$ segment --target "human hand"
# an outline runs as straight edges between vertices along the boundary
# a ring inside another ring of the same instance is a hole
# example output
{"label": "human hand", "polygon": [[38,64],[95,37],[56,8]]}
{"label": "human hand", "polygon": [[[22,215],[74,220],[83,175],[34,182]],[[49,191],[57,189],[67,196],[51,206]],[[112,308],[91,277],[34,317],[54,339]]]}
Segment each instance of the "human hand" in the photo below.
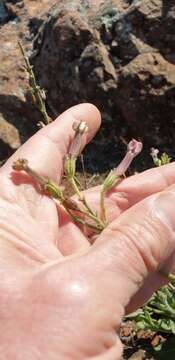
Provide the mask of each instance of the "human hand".
{"label": "human hand", "polygon": [[[0,170],[0,294],[0,317],[1,321],[0,344],[0,360],[37,360],[44,359],[51,360],[84,359],[115,360],[121,357],[122,347],[117,335],[122,317],[126,309],[130,310],[138,306],[158,287],[166,281],[157,270],[162,266],[166,272],[173,271],[175,243],[174,235],[175,213],[174,215],[175,178],[174,163],[160,168],[153,169],[126,179],[110,192],[106,201],[110,224],[99,236],[92,246],[89,240],[64,212],[57,208],[53,200],[39,193],[31,179],[25,174],[12,174],[12,162],[21,157],[27,158],[32,166],[40,174],[59,182],[61,177],[63,160],[73,135],[72,124],[75,120],[85,120],[89,128],[84,144],[92,138],[100,124],[100,115],[96,108],[89,104],[83,104],[70,109],[60,116],[55,122],[41,130],[17,151]],[[99,186],[86,192],[87,200],[94,208],[98,208],[99,196]]]}

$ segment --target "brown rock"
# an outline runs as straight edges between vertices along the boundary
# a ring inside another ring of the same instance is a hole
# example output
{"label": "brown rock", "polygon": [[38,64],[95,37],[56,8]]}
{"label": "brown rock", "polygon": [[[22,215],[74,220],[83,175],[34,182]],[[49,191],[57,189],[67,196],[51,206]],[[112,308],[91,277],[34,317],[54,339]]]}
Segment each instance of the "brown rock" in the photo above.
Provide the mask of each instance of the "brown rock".
{"label": "brown rock", "polygon": [[19,134],[17,130],[13,125],[9,123],[1,117],[0,118],[0,145],[1,151],[0,156],[0,160],[2,160],[9,155],[21,145]]}
{"label": "brown rock", "polygon": [[55,0],[27,1],[7,0],[8,8],[13,10],[17,17],[12,21],[5,22],[1,30],[0,75],[0,110],[5,120],[12,123],[19,130],[21,142],[25,140],[37,129],[36,125],[39,119],[39,115],[30,104],[26,103],[24,95],[27,88],[26,76],[22,66],[23,62],[17,44],[19,37],[30,53],[30,43],[32,36],[36,34],[32,56],[35,71],[42,87],[47,90],[47,107],[53,117],[68,107],[80,102],[89,101],[97,105],[103,114],[103,128],[101,133],[89,149],[88,157],[91,170],[98,171],[99,169],[92,166],[92,162],[98,158],[102,170],[115,166],[119,161],[118,157],[120,142],[119,137],[129,140],[132,136],[141,138],[147,146],[159,146],[164,150],[173,149],[175,141],[175,82],[174,78],[175,62],[174,48],[175,38],[175,9],[174,0],[129,0],[73,0],[57,1],[54,6]]}
{"label": "brown rock", "polygon": [[135,353],[130,357],[129,358],[128,360],[146,360],[147,356],[146,358],[146,352],[144,350],[140,350]]}
{"label": "brown rock", "polygon": [[20,39],[27,51],[30,49],[33,33],[35,28],[34,23],[37,16],[43,9],[47,10],[55,0],[40,0],[39,2],[26,0],[7,0],[5,3],[5,10],[4,17],[2,17],[2,7],[0,7],[0,43],[1,47],[0,56],[0,160],[5,160],[22,143],[28,139],[37,129],[38,131],[37,122],[41,119],[39,114],[32,105],[31,102],[25,99],[25,94],[27,94],[28,84],[27,76],[23,68],[24,62],[18,47],[18,42]]}
{"label": "brown rock", "polygon": [[131,62],[121,70],[118,90],[119,92],[119,103],[123,116],[127,121],[130,132],[134,137],[135,129],[137,129],[137,135],[145,140],[149,145],[150,141],[154,144],[161,146],[163,141],[167,140],[167,144],[171,143],[172,137],[171,132],[175,130],[174,104],[173,97],[175,94],[175,66],[166,60],[159,53],[151,52],[149,53],[143,53],[138,56]]}
{"label": "brown rock", "polygon": [[8,19],[11,20],[15,19],[15,18],[20,16],[20,9],[24,7],[24,2],[21,0],[14,1],[8,0],[6,0],[5,5],[8,16]]}
{"label": "brown rock", "polygon": [[166,2],[162,0],[140,0],[131,2],[130,7],[124,0],[102,1],[95,2],[91,1],[71,1],[67,0],[63,3],[57,2],[56,7],[51,10],[46,21],[34,42],[34,49],[32,59],[37,76],[42,86],[47,90],[48,98],[48,105],[52,114],[56,115],[66,108],[79,102],[90,101],[97,105],[103,113],[104,127],[109,134],[109,126],[113,128],[113,137],[109,146],[114,143],[114,133],[124,136],[128,139],[132,137],[140,137],[147,146],[158,145],[165,148],[173,146],[175,142],[175,107],[174,103],[175,91],[174,31],[175,21],[174,6],[172,1]]}

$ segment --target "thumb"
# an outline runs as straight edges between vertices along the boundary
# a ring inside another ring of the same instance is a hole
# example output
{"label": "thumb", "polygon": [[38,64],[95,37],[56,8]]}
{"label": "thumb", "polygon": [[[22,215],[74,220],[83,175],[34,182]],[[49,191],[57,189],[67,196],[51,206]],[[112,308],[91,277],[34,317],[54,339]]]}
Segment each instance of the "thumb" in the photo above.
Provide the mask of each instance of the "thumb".
{"label": "thumb", "polygon": [[32,165],[32,166],[40,175],[51,178],[53,180],[59,182],[62,170],[63,161],[72,140],[74,133],[72,126],[75,121],[85,121],[88,127],[88,132],[84,136],[82,140],[82,149],[94,136],[100,125],[101,119],[99,111],[94,105],[87,103],[83,103],[72,107],[59,116],[55,121],[41,129],[22,146],[15,152],[1,169],[1,172],[5,172],[7,174],[11,173],[11,166],[14,161],[19,158],[27,158]]}
{"label": "thumb", "polygon": [[[95,255],[95,263],[98,269],[100,268],[105,276],[108,274],[109,280],[109,284],[112,284],[113,290],[113,301],[121,304],[124,310],[134,296],[142,288],[149,275],[151,286],[151,292],[155,291],[159,285],[155,278],[155,274],[158,270],[167,260],[173,253],[175,249],[175,213],[174,209],[175,201],[175,187],[170,191],[165,191],[150,197],[142,201],[125,212],[105,229],[101,235],[91,248],[91,256]],[[151,282],[151,276],[155,281]],[[146,291],[144,296],[146,297]]]}

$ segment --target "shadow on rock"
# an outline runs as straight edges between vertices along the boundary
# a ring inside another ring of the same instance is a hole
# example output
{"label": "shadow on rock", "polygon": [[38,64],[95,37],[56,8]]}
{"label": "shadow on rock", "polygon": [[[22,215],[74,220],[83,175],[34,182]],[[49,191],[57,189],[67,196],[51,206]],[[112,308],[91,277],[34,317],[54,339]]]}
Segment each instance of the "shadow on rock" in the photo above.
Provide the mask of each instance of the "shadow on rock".
{"label": "shadow on rock", "polygon": [[7,158],[23,143],[38,130],[37,124],[41,119],[40,113],[36,110],[32,104],[21,100],[16,95],[10,95],[0,94],[0,150],[0,160]]}

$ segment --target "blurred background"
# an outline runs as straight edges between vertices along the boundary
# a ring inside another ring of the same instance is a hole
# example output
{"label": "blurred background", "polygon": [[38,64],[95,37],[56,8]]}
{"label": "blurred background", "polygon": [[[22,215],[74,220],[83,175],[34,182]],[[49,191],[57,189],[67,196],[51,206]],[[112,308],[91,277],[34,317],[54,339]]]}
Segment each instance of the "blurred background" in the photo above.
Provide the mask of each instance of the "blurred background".
{"label": "blurred background", "polygon": [[50,0],[0,0],[0,161],[2,162],[30,136],[37,130],[37,123],[42,117],[33,105],[28,89],[27,75],[23,66],[23,60],[17,42],[21,41],[31,62],[38,81],[41,87],[45,89],[47,97],[46,103],[48,112],[53,119],[70,106],[82,102],[91,102],[98,106],[102,114],[102,128],[94,140],[87,148],[85,152],[85,163],[87,171],[93,173],[98,172],[102,173],[117,165],[124,153],[126,144],[132,137],[142,140],[144,144],[144,150],[137,160],[134,169],[139,170],[151,165],[149,150],[151,146],[157,147],[162,151],[167,151],[173,158],[175,154],[175,6],[174,0],[66,0],[62,1]]}

